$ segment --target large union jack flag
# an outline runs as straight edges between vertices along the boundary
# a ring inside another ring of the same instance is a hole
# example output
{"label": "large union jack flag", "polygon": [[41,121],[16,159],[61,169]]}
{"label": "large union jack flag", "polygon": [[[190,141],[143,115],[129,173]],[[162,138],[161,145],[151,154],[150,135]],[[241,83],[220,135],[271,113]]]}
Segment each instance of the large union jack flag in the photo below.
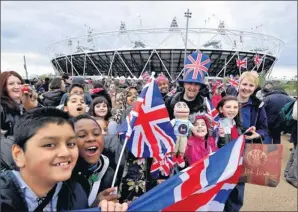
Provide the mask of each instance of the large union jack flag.
{"label": "large union jack flag", "polygon": [[125,122],[123,122],[118,131],[121,134],[125,134],[127,141],[127,146],[134,156],[138,158],[143,158],[154,157],[159,160],[161,160],[167,152],[173,152],[176,140],[172,126],[170,123],[169,115],[164,103],[162,96],[155,81],[151,77],[144,87],[141,93],[133,107],[132,111],[128,115]]}
{"label": "large union jack flag", "polygon": [[207,55],[203,54],[200,52],[195,52],[190,55],[188,55],[185,61],[184,70],[185,68],[184,78],[187,77],[190,72],[193,72],[191,78],[195,80],[198,78],[198,74],[200,74],[200,79],[204,79],[205,75],[208,74],[208,70],[210,66],[210,59]]}
{"label": "large union jack flag", "polygon": [[237,67],[240,68],[247,68],[247,57],[246,57],[242,59],[238,58],[236,61]]}
{"label": "large union jack flag", "polygon": [[[242,170],[243,156],[245,140],[243,134],[235,140],[229,143],[212,154],[192,165],[178,174],[173,176],[164,182],[157,186],[138,198],[129,206],[128,211],[223,211],[226,202],[231,192],[238,182]],[[99,207],[98,208],[85,209],[84,211],[100,211]]]}
{"label": "large union jack flag", "polygon": [[226,145],[213,154],[208,156],[203,160],[199,161],[192,166],[186,169],[179,174],[175,175],[135,200],[129,208],[128,211],[223,211],[225,203],[231,192],[238,182],[242,168],[243,152],[245,141],[242,135],[238,139]]}

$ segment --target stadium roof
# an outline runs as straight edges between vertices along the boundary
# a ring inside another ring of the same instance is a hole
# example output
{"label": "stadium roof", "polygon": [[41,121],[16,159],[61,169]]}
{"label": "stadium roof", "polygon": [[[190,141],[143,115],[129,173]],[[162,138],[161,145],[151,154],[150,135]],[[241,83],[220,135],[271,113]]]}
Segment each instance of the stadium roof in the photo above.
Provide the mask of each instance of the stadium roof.
{"label": "stadium roof", "polygon": [[[128,50],[108,51],[83,53],[79,53],[71,55],[63,56],[52,59],[52,63],[59,72],[64,73],[69,73],[75,75],[87,75],[91,76],[96,75],[130,76],[135,76],[139,77],[141,73],[145,71],[158,73],[162,72],[166,75],[171,75],[174,80],[183,69],[184,59],[184,49],[159,49],[155,50],[151,49],[138,49],[136,50]],[[234,75],[239,74],[239,70],[236,65],[236,59],[238,58],[238,54],[234,51],[226,50],[202,49],[201,51],[209,56],[211,60],[211,66],[209,70],[209,76],[220,76],[233,74]],[[247,57],[248,61],[247,70],[256,70],[253,59],[256,54],[255,52],[244,51],[246,52],[239,52],[239,57]],[[265,62],[261,64],[257,71],[261,73],[262,69],[266,73],[272,66],[276,57],[266,55],[263,60]],[[190,54],[197,49],[188,49],[187,54]],[[224,64],[229,62],[227,65],[224,71]],[[71,61],[74,64],[72,69]],[[264,55],[258,54],[262,57]],[[151,56],[150,60],[147,59]]]}

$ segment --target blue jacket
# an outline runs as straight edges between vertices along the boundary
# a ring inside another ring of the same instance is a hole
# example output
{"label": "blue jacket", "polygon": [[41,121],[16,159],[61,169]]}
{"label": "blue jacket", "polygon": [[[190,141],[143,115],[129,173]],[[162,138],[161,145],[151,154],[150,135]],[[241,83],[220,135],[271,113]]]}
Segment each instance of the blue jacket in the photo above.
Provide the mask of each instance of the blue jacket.
{"label": "blue jacket", "polygon": [[278,121],[279,113],[284,106],[288,103],[294,100],[293,98],[289,97],[287,93],[283,91],[274,91],[267,93],[264,97],[263,101],[265,105],[265,110],[267,114],[268,122],[269,127],[273,127],[277,125],[274,124],[279,122]]}
{"label": "blue jacket", "polygon": [[[265,141],[268,136],[268,130],[267,117],[266,112],[264,107],[264,103],[259,101],[260,103],[254,101],[258,101],[251,98],[250,98],[247,104],[240,109],[242,110],[247,107],[249,109],[250,113],[249,127],[254,126],[256,127],[256,132],[262,136],[263,142],[265,142]],[[246,121],[248,121],[244,119],[246,118],[242,116],[243,114],[241,113],[242,118],[242,123]],[[245,131],[248,128],[244,128]]]}

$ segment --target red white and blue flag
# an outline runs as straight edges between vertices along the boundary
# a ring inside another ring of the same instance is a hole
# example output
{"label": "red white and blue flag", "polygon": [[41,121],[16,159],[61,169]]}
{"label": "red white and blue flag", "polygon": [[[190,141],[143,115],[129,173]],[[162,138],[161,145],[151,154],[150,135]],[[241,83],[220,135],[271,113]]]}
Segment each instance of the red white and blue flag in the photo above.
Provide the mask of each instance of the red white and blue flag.
{"label": "red white and blue flag", "polygon": [[246,57],[242,59],[241,60],[238,56],[238,59],[236,61],[237,67],[240,68],[247,68],[247,57]]}
{"label": "red white and blue flag", "polygon": [[192,77],[193,80],[200,79],[204,79],[204,78],[206,74],[207,76],[210,65],[210,59],[207,55],[203,54],[200,52],[195,52],[190,55],[188,55],[185,61],[184,67],[185,71],[184,73],[184,77],[187,77],[190,72],[193,72],[191,77]]}
{"label": "red white and blue flag", "polygon": [[176,162],[175,157],[172,156],[172,153],[167,153],[164,158],[160,160],[154,159],[153,163],[152,164],[150,172],[153,174],[151,175],[156,175],[160,172],[165,176],[169,176],[172,169]]}
{"label": "red white and blue flag", "polygon": [[[227,144],[212,154],[180,172],[179,174],[173,176],[167,180],[144,194],[138,198],[129,206],[128,211],[223,211],[226,202],[231,192],[238,182],[242,170],[243,156],[245,141],[244,136],[242,135],[235,140]],[[98,208],[85,209],[84,211],[100,211],[99,207]]]}
{"label": "red white and blue flag", "polygon": [[178,156],[178,157],[172,153],[167,153],[164,158],[159,160],[155,158],[154,157],[153,164],[152,162],[150,173],[151,171],[152,176],[157,176],[159,175],[159,171],[162,175],[166,176],[169,176],[171,171],[175,164],[181,165],[185,162],[183,158]]}
{"label": "red white and blue flag", "polygon": [[258,69],[262,62],[262,57],[257,54],[254,56],[254,62],[257,68]]}
{"label": "red white and blue flag", "polygon": [[243,151],[245,142],[243,134],[236,140],[229,143],[208,157],[196,163],[192,166],[175,175],[135,200],[129,208],[128,211],[223,211],[227,199],[238,182],[241,173],[243,157]]}
{"label": "red white and blue flag", "polygon": [[219,126],[219,122],[220,116],[219,118],[219,113],[215,107],[214,109],[213,103],[209,101],[207,97],[205,97],[205,103],[207,111],[207,114],[212,117],[212,124],[214,129],[215,129]]}
{"label": "red white and blue flag", "polygon": [[236,80],[231,78],[228,78],[228,83],[235,88],[238,88],[239,83],[240,82]]}
{"label": "red white and blue flag", "polygon": [[174,95],[176,93],[177,89],[176,87],[174,88],[169,92],[168,91],[167,96],[171,96],[170,97]]}
{"label": "red white and blue flag", "polygon": [[154,157],[159,160],[163,159],[166,153],[170,152],[174,152],[174,149],[176,138],[170,121],[168,112],[165,106],[164,101],[155,80],[151,78],[143,88],[141,93],[128,116],[118,130],[119,134],[125,135],[125,139],[127,139],[127,146],[134,156],[138,158],[148,158]]}

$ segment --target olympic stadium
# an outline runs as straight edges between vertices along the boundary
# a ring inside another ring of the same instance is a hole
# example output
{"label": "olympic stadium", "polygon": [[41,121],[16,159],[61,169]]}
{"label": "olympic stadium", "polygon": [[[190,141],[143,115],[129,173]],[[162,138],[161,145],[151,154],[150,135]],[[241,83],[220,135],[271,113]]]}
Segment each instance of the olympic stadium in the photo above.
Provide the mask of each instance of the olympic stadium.
{"label": "olympic stadium", "polygon": [[[120,30],[105,32],[94,32],[90,29],[86,35],[67,38],[56,42],[49,46],[48,51],[51,58],[51,62],[56,73],[68,73],[73,76],[111,76],[138,77],[145,72],[153,72],[158,73],[162,72],[173,80],[180,77],[183,70],[186,44],[187,46],[186,55],[198,50],[208,55],[211,60],[211,64],[208,75],[220,77],[239,74],[243,71],[248,70],[254,70],[260,73],[269,74],[277,61],[284,46],[284,42],[279,39],[272,36],[254,32],[227,29],[223,21],[221,21],[217,28],[179,28],[175,17],[168,28],[138,29],[133,30],[127,29],[124,22],[121,22]],[[236,59],[247,57],[247,69],[239,69],[236,64]],[[254,62],[255,55],[261,56],[262,61],[257,67]]]}

